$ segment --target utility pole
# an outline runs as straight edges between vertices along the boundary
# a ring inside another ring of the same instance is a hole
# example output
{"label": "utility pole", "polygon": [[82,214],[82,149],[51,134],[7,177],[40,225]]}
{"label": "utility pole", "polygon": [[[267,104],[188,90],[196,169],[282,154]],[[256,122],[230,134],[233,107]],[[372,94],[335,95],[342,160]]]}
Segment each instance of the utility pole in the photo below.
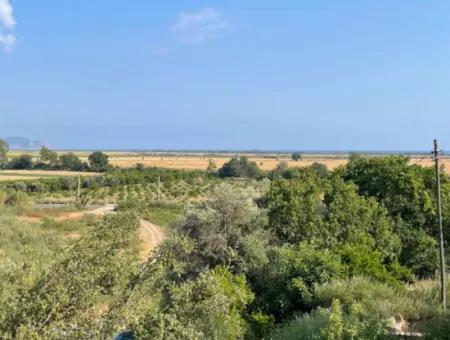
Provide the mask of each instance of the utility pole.
{"label": "utility pole", "polygon": [[158,176],[157,183],[158,199],[158,201],[161,201],[161,178],[162,177]]}
{"label": "utility pole", "polygon": [[77,204],[81,204],[81,176],[79,175],[77,179],[77,185],[76,202]]}
{"label": "utility pole", "polygon": [[440,166],[439,162],[440,158],[440,153],[437,140],[435,138],[434,142],[433,157],[435,162],[436,184],[436,191],[437,209],[439,232],[440,270],[441,292],[441,301],[444,311],[446,308],[446,287],[445,289],[446,281],[445,258],[444,255],[444,239],[443,235],[442,212],[441,201],[440,178]]}

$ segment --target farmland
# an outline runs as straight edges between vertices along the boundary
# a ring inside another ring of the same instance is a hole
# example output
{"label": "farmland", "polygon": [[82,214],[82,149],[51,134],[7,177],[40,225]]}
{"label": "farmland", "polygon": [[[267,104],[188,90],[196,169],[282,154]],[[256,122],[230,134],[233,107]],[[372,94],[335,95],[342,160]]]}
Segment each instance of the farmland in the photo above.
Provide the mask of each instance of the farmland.
{"label": "farmland", "polygon": [[[335,156],[309,155],[296,162],[287,155],[272,156],[251,154],[247,157],[228,155],[147,155],[111,153],[103,172],[90,172],[95,164],[88,153],[78,153],[86,170],[79,172],[56,170],[2,170],[8,179],[0,184],[0,211],[2,216],[0,248],[0,304],[0,335],[5,338],[57,339],[61,331],[73,338],[109,338],[131,332],[135,338],[238,339],[297,339],[313,339],[316,334],[336,334],[335,319],[344,326],[336,329],[345,339],[389,339],[395,334],[420,334],[432,339],[449,321],[439,305],[438,263],[436,238],[433,169],[425,167],[426,159],[398,157],[354,156],[346,160]],[[443,173],[442,181],[444,225],[448,242],[450,223],[450,177]],[[30,167],[42,166],[38,155],[34,154]],[[121,161],[123,167],[109,166]],[[211,168],[211,158],[217,166]]]}
{"label": "farmland", "polygon": [[59,171],[37,170],[0,170],[0,182],[3,181],[29,180],[44,178],[64,177],[83,176],[90,176],[97,175],[94,173],[83,172],[69,171]]}
{"label": "farmland", "polygon": [[[141,164],[147,167],[156,167],[172,169],[199,170],[205,170],[211,161],[219,168],[226,162],[236,155],[247,156],[250,160],[255,161],[262,170],[269,171],[274,169],[278,166],[280,162],[286,162],[289,167],[306,167],[316,162],[325,164],[328,169],[332,170],[347,163],[349,155],[344,153],[340,154],[312,153],[306,153],[302,155],[302,159],[295,161],[291,159],[291,154],[283,153],[266,153],[238,152],[234,153],[228,152],[221,153],[207,152],[144,152],[104,151],[109,157],[110,164],[122,168],[129,168]],[[427,167],[433,166],[433,162],[430,156],[422,154],[410,154],[410,164],[417,164]],[[10,157],[13,158],[26,153],[36,159],[40,156],[36,151],[15,151],[10,153]],[[90,152],[88,151],[73,151],[81,160],[86,161]],[[450,173],[450,158],[444,157],[441,162],[446,172]],[[42,172],[40,176],[51,175],[56,173],[50,173]],[[71,150],[60,150],[57,154],[63,154]],[[28,174],[30,176],[35,173],[32,172]],[[16,176],[21,176],[20,171]],[[61,175],[66,175],[62,171]],[[2,174],[7,172],[0,172]]]}

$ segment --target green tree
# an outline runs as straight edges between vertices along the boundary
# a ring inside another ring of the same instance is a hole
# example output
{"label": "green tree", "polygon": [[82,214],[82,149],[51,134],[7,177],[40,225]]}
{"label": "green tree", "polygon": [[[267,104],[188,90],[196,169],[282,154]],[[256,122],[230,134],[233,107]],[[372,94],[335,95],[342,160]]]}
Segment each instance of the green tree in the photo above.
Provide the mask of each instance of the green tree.
{"label": "green tree", "polygon": [[320,177],[325,178],[329,177],[330,173],[330,172],[325,164],[317,162],[313,162],[315,163],[311,164],[310,168],[317,173]]}
{"label": "green tree", "polygon": [[27,154],[23,154],[13,159],[8,163],[8,168],[15,169],[31,169],[33,166],[32,156]]}
{"label": "green tree", "polygon": [[292,160],[297,161],[302,160],[302,154],[299,152],[293,152],[291,156]]}
{"label": "green tree", "polygon": [[234,157],[229,161],[224,164],[218,171],[218,175],[223,178],[228,177],[239,177],[258,178],[262,177],[263,173],[256,163],[255,161],[249,161],[248,157],[244,156],[239,157]]}
{"label": "green tree", "polygon": [[100,151],[96,151],[89,155],[88,159],[89,161],[90,167],[93,171],[98,172],[104,172],[108,170],[109,164],[109,156],[104,153]]}
{"label": "green tree", "polygon": [[400,250],[400,239],[394,232],[394,224],[386,209],[379,204],[374,198],[361,196],[357,192],[357,188],[355,185],[346,183],[340,179],[331,180],[330,190],[325,194],[324,201],[325,206],[324,221],[324,230],[321,234],[325,244],[328,246],[335,247],[340,244],[347,243],[358,245],[364,245],[367,249],[379,251],[382,255],[383,259],[391,261],[398,257]]}
{"label": "green tree", "polygon": [[78,156],[77,156],[73,153],[68,153],[60,156],[59,160],[59,164],[61,168],[65,170],[78,171],[83,171],[85,168],[85,166]]}
{"label": "green tree", "polygon": [[[415,274],[421,277],[427,277],[437,269],[432,265],[436,263],[436,249],[432,247],[435,243],[432,238],[436,238],[436,221],[434,197],[434,185],[432,169],[426,169],[417,165],[409,165],[409,158],[396,156],[397,157],[360,157],[353,160],[340,170],[342,178],[356,184],[361,195],[372,197],[385,207],[394,221],[395,231],[402,241],[402,248],[400,260],[402,264],[414,269]],[[443,185],[442,195],[444,202],[450,202],[450,191],[449,180],[444,173],[442,177]],[[443,204],[444,216],[444,226],[447,230],[450,226],[450,209],[447,204]],[[447,240],[450,240],[450,233],[447,233]]]}
{"label": "green tree", "polygon": [[49,149],[48,147],[42,146],[40,150],[40,161],[47,164],[51,165],[56,165],[58,158],[57,152],[54,151]]}
{"label": "green tree", "polygon": [[0,163],[1,165],[5,165],[8,161],[8,157],[9,147],[8,143],[5,140],[1,139],[0,140]]}
{"label": "green tree", "polygon": [[254,284],[254,290],[257,297],[255,302],[257,307],[261,309],[266,313],[274,315],[278,321],[288,319],[293,313],[310,309],[313,298],[313,292],[315,283],[325,283],[332,279],[342,278],[344,274],[345,268],[342,264],[339,256],[328,249],[306,242],[293,245],[286,244],[274,249],[270,254],[269,262],[261,269],[263,273]]}
{"label": "green tree", "polygon": [[265,217],[255,202],[259,194],[252,189],[237,189],[225,184],[216,187],[206,202],[198,207],[187,210],[184,218],[180,220],[177,226],[178,234],[186,235],[193,239],[196,245],[196,255],[198,261],[209,266],[222,265],[227,265],[237,270],[244,271],[266,261],[266,250],[268,241],[263,229],[266,222]]}
{"label": "green tree", "polygon": [[308,240],[319,236],[321,231],[322,212],[322,198],[324,194],[324,188],[318,177],[309,171],[304,171],[300,173],[301,178],[286,179],[278,178],[272,181],[267,197],[267,203],[269,222],[269,226],[279,238],[283,242],[296,243],[303,240]]}
{"label": "green tree", "polygon": [[136,328],[134,334],[137,338],[156,339],[196,339],[218,339],[231,340],[244,338],[246,330],[246,323],[242,316],[244,309],[253,299],[253,294],[247,285],[244,275],[234,275],[221,266],[212,270],[202,273],[194,280],[178,285],[171,285],[167,297],[162,301],[161,312],[148,314]]}

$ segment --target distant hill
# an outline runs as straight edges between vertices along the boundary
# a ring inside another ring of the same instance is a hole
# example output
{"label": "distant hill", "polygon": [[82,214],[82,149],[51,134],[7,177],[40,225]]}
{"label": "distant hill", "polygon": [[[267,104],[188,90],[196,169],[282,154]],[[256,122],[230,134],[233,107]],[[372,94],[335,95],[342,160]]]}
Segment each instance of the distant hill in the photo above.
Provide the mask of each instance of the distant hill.
{"label": "distant hill", "polygon": [[10,149],[13,150],[35,150],[41,148],[41,147],[46,145],[44,142],[35,140],[31,140],[27,138],[21,137],[7,137],[5,139],[9,145]]}

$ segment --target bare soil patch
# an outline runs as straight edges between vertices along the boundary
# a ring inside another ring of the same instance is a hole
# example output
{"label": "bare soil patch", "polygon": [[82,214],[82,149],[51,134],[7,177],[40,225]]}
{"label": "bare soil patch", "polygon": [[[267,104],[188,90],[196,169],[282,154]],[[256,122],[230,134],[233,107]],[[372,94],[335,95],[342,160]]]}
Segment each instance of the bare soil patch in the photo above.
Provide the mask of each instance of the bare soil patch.
{"label": "bare soil patch", "polygon": [[145,220],[141,220],[140,225],[139,231],[140,247],[140,259],[145,262],[151,254],[151,253],[157,246],[163,242],[166,237],[166,233],[162,228],[151,223]]}

